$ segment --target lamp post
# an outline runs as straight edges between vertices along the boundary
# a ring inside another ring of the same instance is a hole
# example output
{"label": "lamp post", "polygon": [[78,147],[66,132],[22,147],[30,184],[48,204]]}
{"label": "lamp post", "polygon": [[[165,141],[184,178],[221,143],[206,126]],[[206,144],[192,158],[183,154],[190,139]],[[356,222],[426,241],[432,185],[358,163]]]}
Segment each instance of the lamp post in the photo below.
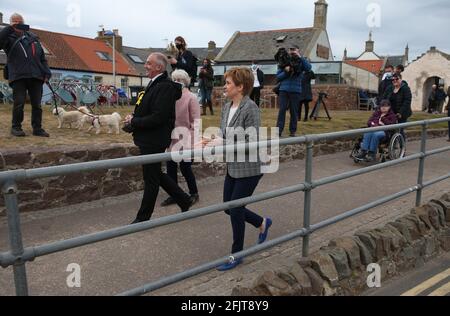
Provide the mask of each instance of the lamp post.
{"label": "lamp post", "polygon": [[112,36],[113,38],[113,83],[114,81],[113,85],[115,89],[116,87],[116,58],[115,41],[115,33],[112,31],[105,31],[104,35],[105,34],[107,36]]}

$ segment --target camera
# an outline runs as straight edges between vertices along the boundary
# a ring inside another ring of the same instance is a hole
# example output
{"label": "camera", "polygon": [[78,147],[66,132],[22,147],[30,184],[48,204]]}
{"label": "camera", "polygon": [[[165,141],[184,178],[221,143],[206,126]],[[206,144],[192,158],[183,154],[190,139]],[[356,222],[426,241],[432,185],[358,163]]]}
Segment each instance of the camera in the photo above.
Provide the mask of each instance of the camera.
{"label": "camera", "polygon": [[328,94],[324,92],[319,92],[319,98],[323,99],[324,98],[328,98]]}
{"label": "camera", "polygon": [[121,129],[125,132],[130,134],[134,133],[135,130],[131,123],[127,124],[124,124],[123,128]]}
{"label": "camera", "polygon": [[26,24],[16,24],[14,27],[19,30],[26,32],[28,32],[30,30],[30,26]]}
{"label": "camera", "polygon": [[295,55],[291,55],[285,48],[280,48],[274,57],[277,62],[280,69],[283,69],[287,67],[291,67],[291,74],[299,74],[300,72],[300,67],[301,61],[300,57]]}

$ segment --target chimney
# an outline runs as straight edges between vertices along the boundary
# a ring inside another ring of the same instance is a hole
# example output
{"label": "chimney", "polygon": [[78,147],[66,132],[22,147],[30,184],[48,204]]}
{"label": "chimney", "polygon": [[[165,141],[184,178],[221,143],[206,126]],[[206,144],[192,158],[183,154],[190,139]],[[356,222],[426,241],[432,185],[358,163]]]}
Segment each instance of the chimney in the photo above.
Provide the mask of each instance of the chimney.
{"label": "chimney", "polygon": [[314,29],[315,28],[326,30],[327,26],[327,13],[328,5],[326,1],[324,0],[318,0],[315,4]]}
{"label": "chimney", "polygon": [[208,53],[207,58],[211,60],[214,60],[216,57],[216,52],[215,52],[217,47],[215,42],[214,41],[210,41],[208,44]]}
{"label": "chimney", "polygon": [[4,13],[0,12],[0,24],[3,24],[3,14]]}
{"label": "chimney", "polygon": [[368,52],[374,52],[374,41],[372,39],[372,30],[369,34],[369,39],[366,43],[366,47],[365,51]]}
{"label": "chimney", "polygon": [[[113,29],[112,31],[115,35],[115,49],[121,53],[123,52],[123,38],[120,36],[119,31],[118,29]],[[98,35],[96,38],[96,40],[101,40],[107,42],[112,46],[113,46],[113,36],[109,35],[105,35],[105,30],[103,29],[100,31],[98,31]]]}

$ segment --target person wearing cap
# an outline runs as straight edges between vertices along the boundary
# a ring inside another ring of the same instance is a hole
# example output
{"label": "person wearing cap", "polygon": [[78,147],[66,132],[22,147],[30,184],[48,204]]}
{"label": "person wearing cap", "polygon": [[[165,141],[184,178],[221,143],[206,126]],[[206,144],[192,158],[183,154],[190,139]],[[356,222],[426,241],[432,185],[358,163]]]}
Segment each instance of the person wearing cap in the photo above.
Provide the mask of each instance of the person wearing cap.
{"label": "person wearing cap", "polygon": [[41,105],[42,99],[43,84],[51,78],[51,72],[47,62],[44,50],[37,36],[29,31],[29,26],[25,24],[24,18],[20,14],[14,13],[10,19],[10,24],[3,28],[0,32],[0,49],[5,51],[7,58],[7,63],[4,74],[13,90],[14,107],[13,105],[11,136],[20,137],[25,137],[26,135],[22,128],[22,124],[24,119],[24,109],[28,92],[32,108],[32,115],[31,120],[34,136],[43,137],[49,137],[49,135],[42,127],[42,109]]}

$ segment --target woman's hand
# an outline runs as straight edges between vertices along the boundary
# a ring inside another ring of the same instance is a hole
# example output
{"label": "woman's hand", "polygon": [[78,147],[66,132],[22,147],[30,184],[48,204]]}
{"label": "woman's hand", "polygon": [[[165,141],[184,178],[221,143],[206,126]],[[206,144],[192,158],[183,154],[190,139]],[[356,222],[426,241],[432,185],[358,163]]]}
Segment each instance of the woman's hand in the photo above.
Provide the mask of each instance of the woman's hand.
{"label": "woman's hand", "polygon": [[168,60],[171,65],[174,65],[178,63],[178,62],[175,58],[172,57],[169,59]]}

